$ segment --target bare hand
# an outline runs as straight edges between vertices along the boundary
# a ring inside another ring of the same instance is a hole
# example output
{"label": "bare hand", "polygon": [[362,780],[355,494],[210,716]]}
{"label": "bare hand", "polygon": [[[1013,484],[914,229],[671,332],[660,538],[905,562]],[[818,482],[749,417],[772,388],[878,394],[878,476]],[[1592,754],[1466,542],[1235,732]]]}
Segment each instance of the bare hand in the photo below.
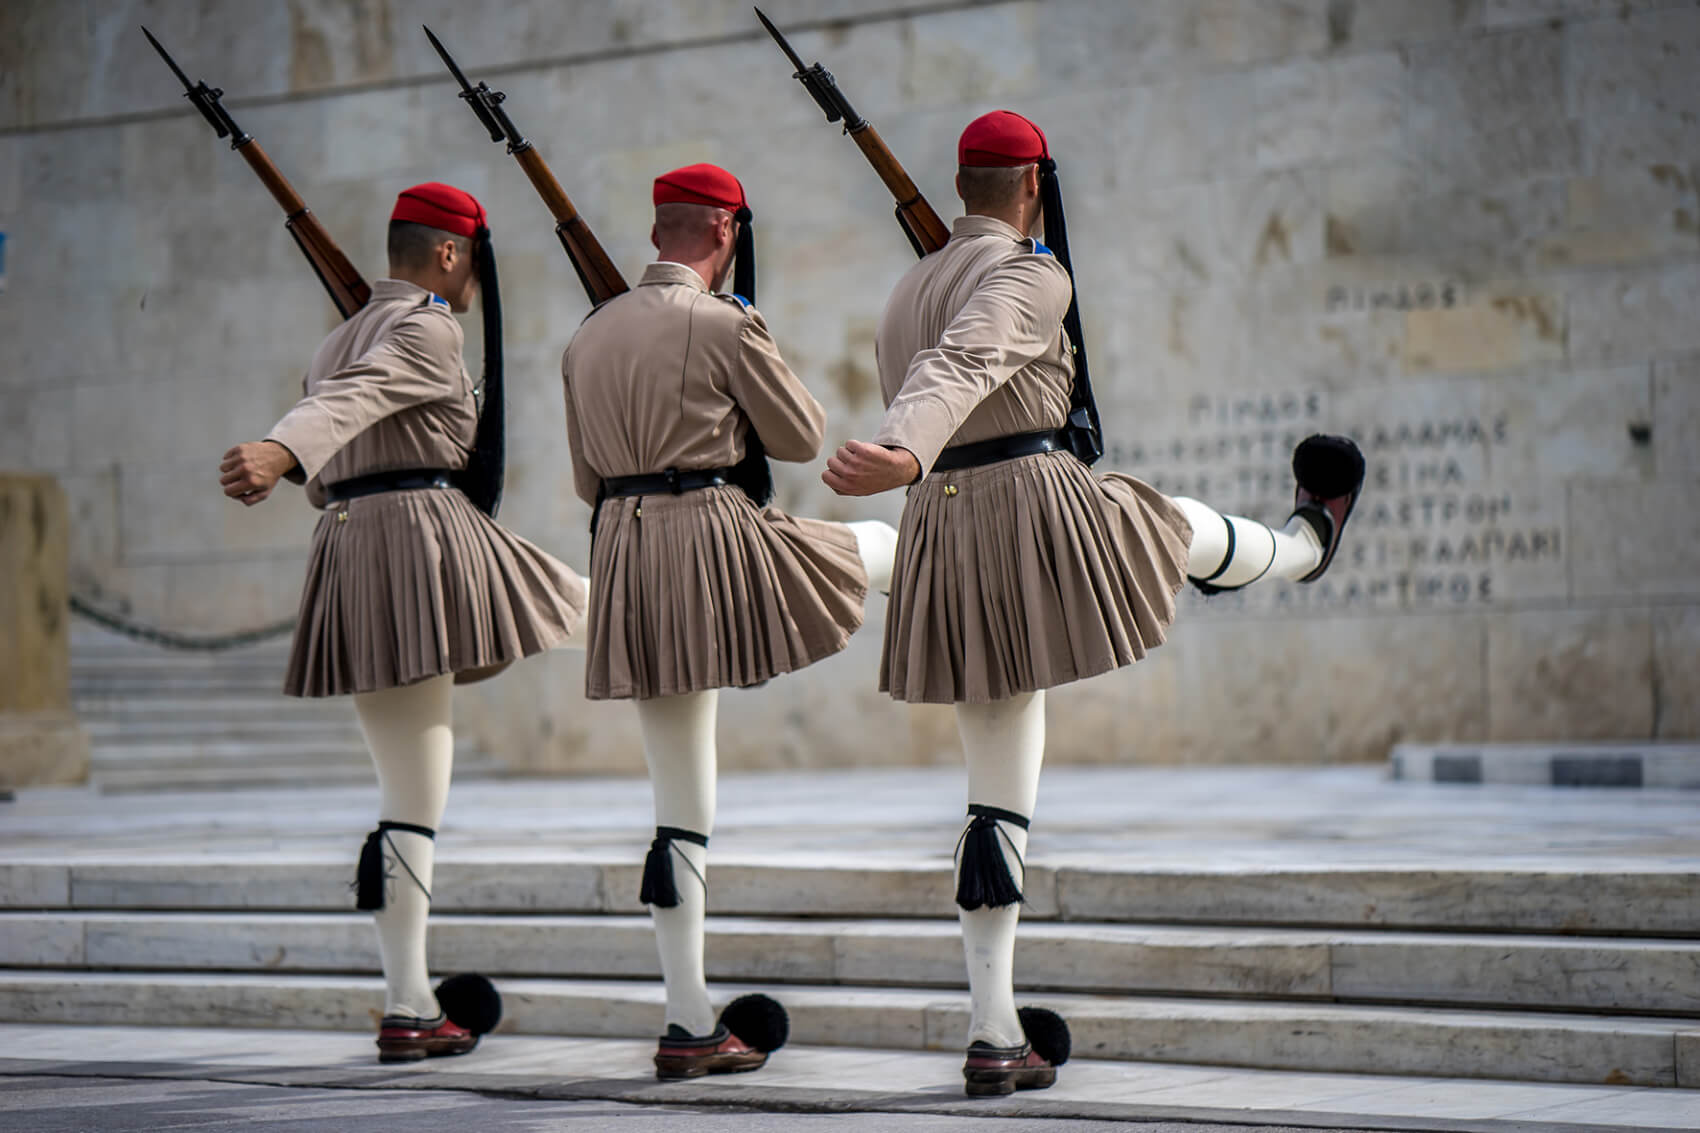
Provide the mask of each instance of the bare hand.
{"label": "bare hand", "polygon": [[871,444],[851,439],[830,458],[822,479],[836,494],[851,496],[869,496],[911,484],[921,476],[921,469],[917,459],[908,449]]}
{"label": "bare hand", "polygon": [[285,446],[272,441],[241,443],[225,452],[220,469],[224,494],[249,506],[259,503],[270,495],[279,478],[297,465],[296,458]]}

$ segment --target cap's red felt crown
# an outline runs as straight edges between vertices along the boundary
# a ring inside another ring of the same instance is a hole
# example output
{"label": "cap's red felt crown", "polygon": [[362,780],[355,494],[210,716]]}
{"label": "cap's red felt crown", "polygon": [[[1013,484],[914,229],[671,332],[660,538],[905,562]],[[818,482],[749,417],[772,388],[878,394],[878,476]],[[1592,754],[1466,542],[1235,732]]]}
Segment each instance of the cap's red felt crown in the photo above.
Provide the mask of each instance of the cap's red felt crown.
{"label": "cap's red felt crown", "polygon": [[1045,136],[1038,126],[1019,114],[998,109],[972,121],[963,132],[959,141],[958,156],[959,165],[973,167],[1008,167],[1032,164],[1050,156]]}
{"label": "cap's red felt crown", "polygon": [[734,211],[747,205],[742,185],[732,174],[713,164],[699,163],[671,171],[655,179],[653,190],[653,203],[657,206],[670,203],[682,203],[706,205]]}
{"label": "cap's red felt crown", "polygon": [[441,183],[429,182],[404,190],[398,197],[390,220],[413,222],[466,237],[475,236],[480,228],[487,227],[486,213],[477,200],[463,190]]}

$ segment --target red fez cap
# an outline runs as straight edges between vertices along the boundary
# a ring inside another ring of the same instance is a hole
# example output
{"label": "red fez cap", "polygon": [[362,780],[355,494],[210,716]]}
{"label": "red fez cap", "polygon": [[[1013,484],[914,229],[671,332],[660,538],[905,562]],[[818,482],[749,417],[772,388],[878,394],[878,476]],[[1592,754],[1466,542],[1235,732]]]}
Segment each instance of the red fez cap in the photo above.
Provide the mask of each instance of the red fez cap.
{"label": "red fez cap", "polygon": [[1038,126],[1019,114],[1003,110],[997,110],[977,118],[966,127],[959,140],[958,165],[973,167],[1012,167],[1036,163],[1050,157],[1045,136]]}
{"label": "red fez cap", "polygon": [[653,190],[653,203],[657,206],[670,203],[682,203],[707,205],[734,211],[747,206],[743,188],[734,176],[720,167],[705,162],[680,168],[662,175],[655,180]]}
{"label": "red fez cap", "polygon": [[474,237],[480,227],[487,227],[486,214],[477,200],[462,190],[441,183],[429,182],[405,190],[399,195],[390,219],[415,223],[467,237]]}

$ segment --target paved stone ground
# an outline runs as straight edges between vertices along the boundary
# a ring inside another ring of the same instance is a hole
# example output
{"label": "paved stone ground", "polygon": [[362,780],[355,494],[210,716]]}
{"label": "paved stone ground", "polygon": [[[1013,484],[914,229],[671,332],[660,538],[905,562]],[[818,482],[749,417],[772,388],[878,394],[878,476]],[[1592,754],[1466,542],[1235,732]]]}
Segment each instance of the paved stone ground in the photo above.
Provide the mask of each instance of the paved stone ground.
{"label": "paved stone ground", "polygon": [[[216,1133],[262,1127],[282,1133],[379,1133],[404,1128],[410,1133],[576,1133],[613,1128],[629,1133],[689,1130],[693,1133],[772,1133],[822,1130],[900,1130],[909,1133],[940,1133],[987,1128],[982,1118],[891,1114],[772,1114],[667,1106],[640,1107],[621,1103],[532,1101],[423,1090],[399,1094],[392,1091],[285,1088],[227,1083],[90,1078],[24,1077],[0,1081],[0,1130],[28,1130],[32,1133],[139,1133],[170,1130]],[[994,1127],[1001,1133],[1061,1133],[1107,1129],[1102,1120],[1002,1120]],[[1249,1126],[1161,1122],[1140,1126],[1148,1133],[1235,1133]]]}
{"label": "paved stone ground", "polygon": [[[1052,768],[1043,780],[1030,843],[1035,861],[1062,864],[1261,866],[1400,865],[1606,868],[1615,861],[1638,868],[1694,867],[1700,860],[1700,792],[1391,783],[1378,765],[1329,768]],[[376,786],[104,796],[86,789],[30,789],[0,808],[0,853],[7,861],[132,855],[170,857],[323,850],[352,856],[376,814]],[[798,856],[945,861],[954,847],[965,803],[965,778],[959,767],[885,770],[740,774],[721,778],[714,848],[717,859],[788,860]],[[653,824],[647,780],[607,779],[473,782],[455,786],[439,840],[441,860],[613,851],[642,858]]]}
{"label": "paved stone ground", "polygon": [[[261,1113],[286,1098],[322,1097],[334,1108],[341,1091],[400,1091],[393,1104],[449,1113],[471,1101],[418,1102],[417,1091],[439,1100],[469,1093],[521,1099],[630,1104],[600,1111],[562,1110],[562,1122],[577,1112],[624,1114],[641,1130],[652,1106],[688,1106],[799,1114],[878,1113],[882,1120],[864,1128],[933,1128],[906,1122],[929,1117],[1121,1120],[1332,1129],[1481,1131],[1487,1133],[1700,1128],[1700,1091],[1642,1089],[1338,1074],[1301,1074],[1213,1067],[1076,1060],[1064,1067],[1055,1087],[1002,1099],[967,1099],[960,1093],[960,1055],[837,1048],[786,1047],[759,1073],[671,1083],[656,1083],[648,1066],[653,1044],[639,1041],[493,1036],[473,1055],[398,1067],[377,1064],[369,1036],[307,1031],[0,1025],[0,1115],[49,1105],[94,1106],[132,1092],[139,1104],[170,1106],[195,1091],[173,1094],[162,1081],[213,1082],[292,1088],[303,1093],[231,1095]],[[130,1080],[82,1095],[61,1092],[83,1079]],[[347,1103],[353,1112],[380,1112],[381,1099]],[[225,1115],[215,1099],[195,1102]]]}
{"label": "paved stone ground", "polygon": [[[1091,1118],[1326,1129],[1535,1131],[1700,1129],[1700,1091],[1276,1072],[1165,1064],[1072,1062],[1057,1088],[998,1101],[970,1102],[959,1094],[959,1054],[788,1047],[759,1075],[660,1085],[649,1075],[645,1042],[495,1036],[474,1056],[403,1069],[378,1067],[366,1036],[345,1033],[0,1025],[0,1129],[220,1128],[204,1120],[284,1122],[278,1127],[359,1129],[389,1104],[417,1107],[421,1128],[597,1128],[593,1120],[642,1130],[676,1105],[786,1112],[778,1118],[738,1117],[739,1128],[809,1128],[799,1113],[872,1113],[855,1128],[952,1129],[951,1118],[1011,1117],[1056,1129]],[[1692,869],[1700,862],[1700,793],[1442,786],[1387,782],[1378,767],[1177,769],[1059,768],[1047,773],[1035,823],[1034,860],[1052,864],[1263,866],[1393,865],[1446,867]],[[257,861],[279,853],[350,858],[374,816],[375,789],[360,788],[105,796],[86,790],[28,790],[0,808],[0,860],[104,858]],[[744,775],[723,778],[715,850],[724,859],[947,862],[965,798],[958,768]],[[592,852],[640,857],[651,827],[648,785],[642,779],[469,783],[456,788],[442,838],[444,858],[551,861]],[[99,1110],[104,1097],[128,1099],[112,1113],[137,1125],[107,1125]],[[457,1120],[471,1104],[493,1106],[474,1123]],[[66,1091],[64,1075],[84,1079],[85,1092]],[[507,1102],[471,1101],[468,1092],[503,1095]],[[373,1089],[409,1091],[391,1104]],[[150,1105],[162,1120],[140,1121]]]}

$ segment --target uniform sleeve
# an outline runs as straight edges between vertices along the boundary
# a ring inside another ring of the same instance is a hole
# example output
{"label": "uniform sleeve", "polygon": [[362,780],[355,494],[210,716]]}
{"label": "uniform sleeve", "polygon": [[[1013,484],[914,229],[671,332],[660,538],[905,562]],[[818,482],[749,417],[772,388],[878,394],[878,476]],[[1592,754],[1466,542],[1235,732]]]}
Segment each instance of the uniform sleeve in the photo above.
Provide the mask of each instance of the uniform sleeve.
{"label": "uniform sleeve", "polygon": [[760,313],[750,307],[741,326],[738,363],[729,382],[729,392],[749,420],[771,458],[783,461],[802,462],[816,458],[824,440],[825,411],[782,359]]}
{"label": "uniform sleeve", "polygon": [[426,310],[401,319],[383,342],[353,363],[323,379],[277,423],[265,439],[281,444],[294,454],[306,479],[314,478],[338,451],[371,425],[408,407],[463,396],[459,330],[453,320]]}
{"label": "uniform sleeve", "polygon": [[562,370],[567,433],[575,490],[578,496],[588,504],[595,505],[600,489],[601,477],[588,463],[585,456],[582,429],[573,393],[572,380],[572,349],[570,345],[563,355]]}
{"label": "uniform sleeve", "polygon": [[1052,256],[1031,254],[1011,258],[990,271],[943,333],[937,346],[917,353],[910,363],[901,388],[888,406],[873,443],[907,449],[918,459],[924,476],[966,418],[985,397],[1056,343],[1072,293],[1067,271]]}

